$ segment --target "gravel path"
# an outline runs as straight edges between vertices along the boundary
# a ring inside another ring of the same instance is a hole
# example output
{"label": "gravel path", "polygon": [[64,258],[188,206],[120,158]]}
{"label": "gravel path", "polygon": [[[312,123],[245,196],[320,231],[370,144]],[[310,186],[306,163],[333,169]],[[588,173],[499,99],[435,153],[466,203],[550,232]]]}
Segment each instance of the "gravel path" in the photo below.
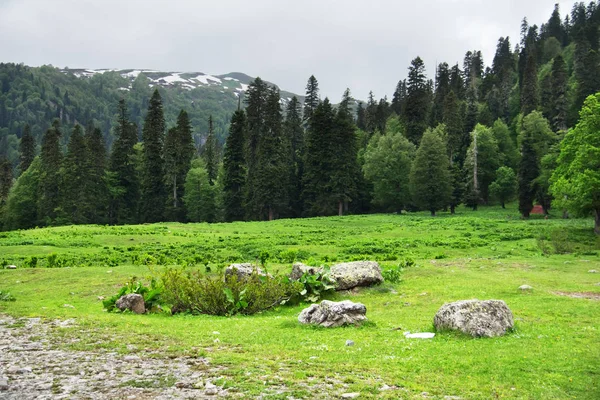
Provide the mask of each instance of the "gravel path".
{"label": "gravel path", "polygon": [[210,383],[206,376],[214,377],[220,369],[211,367],[206,359],[189,357],[167,358],[158,354],[126,355],[105,351],[77,351],[65,350],[53,345],[50,339],[52,335],[51,330],[74,328],[74,320],[54,321],[44,321],[37,318],[23,318],[17,319],[0,314],[0,399],[171,399],[190,399],[228,397],[228,392]]}

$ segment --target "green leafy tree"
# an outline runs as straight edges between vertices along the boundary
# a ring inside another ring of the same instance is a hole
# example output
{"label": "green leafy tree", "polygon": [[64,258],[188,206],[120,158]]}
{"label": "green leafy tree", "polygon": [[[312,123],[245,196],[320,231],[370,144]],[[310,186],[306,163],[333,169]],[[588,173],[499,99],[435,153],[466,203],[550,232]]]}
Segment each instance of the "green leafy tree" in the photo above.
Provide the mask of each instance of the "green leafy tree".
{"label": "green leafy tree", "polygon": [[26,229],[35,227],[38,223],[37,207],[38,199],[38,193],[40,188],[39,181],[41,173],[41,161],[40,157],[36,157],[27,170],[22,173],[12,188],[8,196],[5,208],[4,219],[4,226],[6,230]]}
{"label": "green leafy tree", "polygon": [[446,147],[442,138],[438,133],[429,128],[423,135],[421,142],[416,154],[409,176],[409,185],[413,200],[416,205],[421,208],[430,211],[432,216],[435,216],[436,211],[446,207],[449,203],[452,191],[449,169],[449,163]]}
{"label": "green leafy tree", "polygon": [[199,160],[195,160],[192,164],[192,168],[188,172],[185,183],[185,192],[183,197],[183,201],[186,207],[187,217],[188,221],[193,222],[214,222],[216,219],[216,205],[215,198],[216,186],[210,184],[208,172]]}
{"label": "green leafy tree", "polygon": [[81,224],[89,222],[86,217],[85,213],[86,207],[86,188],[88,181],[88,175],[89,171],[87,162],[88,156],[83,130],[80,125],[75,125],[71,134],[67,148],[67,153],[63,160],[61,196],[62,196],[61,207],[64,214],[65,222],[69,224]]}
{"label": "green leafy tree", "polygon": [[223,197],[224,215],[225,221],[229,222],[244,219],[245,214],[244,205],[244,188],[246,172],[244,153],[244,142],[246,126],[246,119],[244,110],[238,110],[232,116],[229,133],[226,142],[224,151],[223,164],[224,175],[223,178]]}
{"label": "green leafy tree", "polygon": [[23,134],[19,146],[19,167],[21,173],[25,172],[35,157],[36,151],[36,146],[35,139],[31,133],[31,129],[28,123],[24,128]]}
{"label": "green leafy tree", "polygon": [[593,214],[595,218],[594,232],[600,236],[600,129],[600,93],[587,98],[580,113],[580,120],[576,127],[569,131],[560,145],[560,154],[557,160],[557,167],[552,176],[550,190],[554,197],[556,206],[566,209],[576,215],[586,215]]}
{"label": "green leafy tree", "polygon": [[57,212],[60,205],[60,169],[62,161],[62,154],[60,148],[59,142],[61,135],[60,124],[59,120],[55,119],[51,128],[47,130],[42,139],[42,144],[40,160],[40,170],[38,198],[38,216],[41,222],[47,225],[53,224],[57,216]]}
{"label": "green leafy tree", "polygon": [[478,204],[489,202],[489,187],[495,178],[495,173],[499,166],[499,161],[498,146],[494,137],[491,129],[480,124],[478,124],[471,134],[472,138],[471,144],[468,150],[464,166],[466,179],[465,204],[477,209]]}
{"label": "green leafy tree", "polygon": [[505,124],[503,120],[499,119],[493,123],[492,130],[493,136],[498,146],[499,156],[498,160],[501,165],[507,166],[513,169],[517,167],[519,159],[519,155],[512,137],[510,131],[509,127]]}
{"label": "green leafy tree", "polygon": [[374,191],[373,196],[373,203],[376,208],[383,211],[400,211],[410,204],[411,198],[409,184],[409,176],[411,167],[417,148],[405,137],[403,128],[395,118],[390,118],[384,135],[375,135],[370,140],[364,156],[365,161],[363,167],[366,179],[372,183]]}
{"label": "green leafy tree", "polygon": [[165,119],[163,109],[162,99],[157,88],[155,89],[150,100],[142,131],[143,148],[142,157],[142,169],[140,187],[141,196],[140,199],[140,220],[143,222],[155,222],[163,220],[166,197],[166,192],[164,180],[165,168],[164,156],[165,124]]}
{"label": "green leafy tree", "polygon": [[490,186],[490,193],[493,198],[499,201],[503,209],[505,208],[505,203],[514,199],[517,192],[517,177],[512,168],[505,166],[501,166],[496,172],[496,179]]}

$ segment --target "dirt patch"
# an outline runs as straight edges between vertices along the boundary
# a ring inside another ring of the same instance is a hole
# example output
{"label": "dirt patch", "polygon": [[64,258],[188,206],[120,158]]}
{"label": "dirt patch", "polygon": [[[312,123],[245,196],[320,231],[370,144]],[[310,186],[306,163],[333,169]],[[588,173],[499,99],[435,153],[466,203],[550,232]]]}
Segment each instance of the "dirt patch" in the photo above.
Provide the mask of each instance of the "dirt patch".
{"label": "dirt patch", "polygon": [[570,297],[573,298],[579,298],[595,300],[600,301],[600,293],[590,292],[569,292],[555,291],[557,292],[553,292],[553,294]]}

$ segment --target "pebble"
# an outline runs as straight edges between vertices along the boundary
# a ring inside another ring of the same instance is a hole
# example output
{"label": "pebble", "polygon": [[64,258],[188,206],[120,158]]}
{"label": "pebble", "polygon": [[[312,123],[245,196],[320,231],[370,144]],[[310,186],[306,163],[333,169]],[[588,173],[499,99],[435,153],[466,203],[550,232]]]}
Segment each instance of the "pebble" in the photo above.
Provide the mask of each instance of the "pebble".
{"label": "pebble", "polygon": [[207,395],[212,396],[218,394],[218,387],[213,384],[209,382],[207,382],[205,386],[204,394]]}
{"label": "pebble", "polygon": [[346,346],[354,346],[355,342],[351,340],[346,340]]}
{"label": "pebble", "polygon": [[528,291],[533,290],[533,287],[529,285],[521,285],[518,289],[522,291]]}
{"label": "pebble", "polygon": [[72,305],[68,304],[64,304],[63,307],[65,308],[69,308],[73,309],[76,308]]}
{"label": "pebble", "polygon": [[594,269],[587,271],[590,273],[598,273],[598,271]]}

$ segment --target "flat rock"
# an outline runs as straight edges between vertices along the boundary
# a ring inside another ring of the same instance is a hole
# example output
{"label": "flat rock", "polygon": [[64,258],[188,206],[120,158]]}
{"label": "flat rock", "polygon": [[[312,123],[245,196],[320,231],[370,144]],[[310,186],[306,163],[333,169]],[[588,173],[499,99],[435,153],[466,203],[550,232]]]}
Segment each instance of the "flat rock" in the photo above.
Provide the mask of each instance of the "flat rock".
{"label": "flat rock", "polygon": [[354,303],[348,300],[336,302],[324,300],[319,304],[313,304],[301,312],[298,318],[299,322],[303,324],[308,324],[319,325],[325,327],[338,327],[344,325],[355,325],[360,323],[366,319],[366,306],[360,303]]}
{"label": "flat rock", "polygon": [[598,273],[598,271],[594,269],[590,270],[589,269],[588,273]]}
{"label": "flat rock", "polygon": [[15,265],[8,265],[7,264],[6,269],[10,269],[12,270],[17,269],[17,266]]}
{"label": "flat rock", "polygon": [[292,267],[292,271],[288,277],[293,280],[298,280],[306,273],[312,275],[320,274],[324,273],[324,267],[314,267],[306,265],[302,263],[294,263]]}
{"label": "flat rock", "polygon": [[118,299],[116,303],[116,307],[122,311],[129,310],[137,314],[142,314],[146,311],[144,302],[144,298],[139,294],[127,294]]}
{"label": "flat rock", "polygon": [[533,287],[529,285],[521,285],[518,289],[522,291],[529,291],[533,290]]}
{"label": "flat rock", "polygon": [[489,300],[485,301],[473,300],[464,300],[445,304],[439,309],[434,318],[434,325],[437,330],[457,330],[473,337],[494,337],[503,335],[514,326],[513,317],[512,313],[504,301],[498,300]]}
{"label": "flat rock", "polygon": [[431,339],[435,337],[435,333],[428,332],[424,332],[416,333],[405,332],[404,335],[406,338],[417,339]]}
{"label": "flat rock", "polygon": [[344,290],[351,289],[355,287],[363,287],[370,286],[382,283],[384,281],[379,264],[373,261],[357,261],[338,264],[331,267],[330,272],[330,276],[336,283],[336,290]]}
{"label": "flat rock", "polygon": [[361,393],[355,392],[351,393],[345,393],[341,395],[341,398],[344,399],[352,399],[357,398],[361,395],[359,394]]}
{"label": "flat rock", "polygon": [[255,273],[261,276],[267,276],[267,274],[260,268],[250,263],[243,263],[241,264],[232,264],[225,269],[225,277],[232,275],[237,275],[238,280],[242,280],[246,279]]}

